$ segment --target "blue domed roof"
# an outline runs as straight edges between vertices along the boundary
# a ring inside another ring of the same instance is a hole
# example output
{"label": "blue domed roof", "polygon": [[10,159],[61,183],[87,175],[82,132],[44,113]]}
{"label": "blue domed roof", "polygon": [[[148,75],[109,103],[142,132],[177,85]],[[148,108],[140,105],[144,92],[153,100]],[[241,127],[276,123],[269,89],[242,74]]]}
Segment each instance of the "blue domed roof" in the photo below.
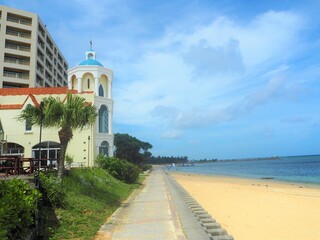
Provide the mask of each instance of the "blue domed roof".
{"label": "blue domed roof", "polygon": [[83,61],[78,65],[83,65],[98,66],[102,66],[103,68],[103,66],[99,61],[92,59],[88,59]]}

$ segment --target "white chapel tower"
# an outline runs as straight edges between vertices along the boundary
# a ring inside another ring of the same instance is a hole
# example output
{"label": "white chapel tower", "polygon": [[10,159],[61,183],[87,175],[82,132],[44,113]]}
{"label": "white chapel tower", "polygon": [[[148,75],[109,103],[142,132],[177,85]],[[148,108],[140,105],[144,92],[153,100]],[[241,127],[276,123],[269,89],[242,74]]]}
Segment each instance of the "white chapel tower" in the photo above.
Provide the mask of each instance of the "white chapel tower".
{"label": "white chapel tower", "polygon": [[68,70],[68,88],[75,90],[79,93],[85,94],[86,93],[90,93],[94,95],[93,105],[97,108],[98,112],[97,120],[92,129],[92,133],[88,137],[88,141],[94,150],[94,151],[91,150],[94,155],[102,154],[110,156],[113,156],[114,137],[112,129],[113,115],[112,83],[113,78],[113,74],[112,70],[105,67],[98,61],[96,59],[96,53],[91,46],[89,51],[86,52],[86,59],[76,66]]}

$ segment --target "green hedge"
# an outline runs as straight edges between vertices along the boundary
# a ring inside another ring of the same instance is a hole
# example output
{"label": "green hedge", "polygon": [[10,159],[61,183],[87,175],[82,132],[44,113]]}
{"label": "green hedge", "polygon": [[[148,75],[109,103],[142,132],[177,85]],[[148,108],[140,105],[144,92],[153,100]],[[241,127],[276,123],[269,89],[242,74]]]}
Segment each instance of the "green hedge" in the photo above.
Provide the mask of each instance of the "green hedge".
{"label": "green hedge", "polygon": [[126,183],[135,183],[138,179],[140,171],[140,169],[135,165],[125,160],[119,159],[115,157],[105,157],[101,155],[99,155],[96,160],[96,161],[99,165],[101,167],[107,171],[114,177]]}
{"label": "green hedge", "polygon": [[39,174],[40,182],[40,190],[43,196],[42,200],[43,199],[42,203],[47,206],[51,206],[55,208],[58,207],[62,207],[65,203],[65,201],[66,195],[62,186],[62,182],[57,179],[56,175],[50,173],[46,174],[45,173],[41,173]]}
{"label": "green hedge", "polygon": [[34,218],[38,200],[40,199],[41,195],[37,190],[33,189],[25,182],[19,179],[14,179],[12,180],[0,181],[0,239],[22,239],[27,236],[30,232],[30,228],[32,228],[34,224]]}

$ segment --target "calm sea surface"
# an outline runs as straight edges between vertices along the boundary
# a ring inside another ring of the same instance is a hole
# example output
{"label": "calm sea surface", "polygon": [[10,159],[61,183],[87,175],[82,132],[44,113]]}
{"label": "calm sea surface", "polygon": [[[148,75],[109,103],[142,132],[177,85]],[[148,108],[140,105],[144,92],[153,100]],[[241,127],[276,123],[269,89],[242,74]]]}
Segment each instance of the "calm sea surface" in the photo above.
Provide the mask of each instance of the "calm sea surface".
{"label": "calm sea surface", "polygon": [[186,172],[209,175],[219,175],[261,179],[262,178],[270,178],[275,180],[293,182],[310,183],[320,185],[320,155],[315,155],[311,156],[280,157],[274,160],[249,160],[219,161],[211,163],[195,164],[194,166],[182,167],[171,167],[170,171]]}

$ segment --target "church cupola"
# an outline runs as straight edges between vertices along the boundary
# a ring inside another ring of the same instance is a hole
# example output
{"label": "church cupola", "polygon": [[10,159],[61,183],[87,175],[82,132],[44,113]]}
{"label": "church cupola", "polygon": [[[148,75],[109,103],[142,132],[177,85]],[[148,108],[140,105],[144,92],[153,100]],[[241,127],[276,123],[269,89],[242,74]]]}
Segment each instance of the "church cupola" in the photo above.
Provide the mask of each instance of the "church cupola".
{"label": "church cupola", "polygon": [[77,66],[73,68],[68,70],[68,88],[71,89],[77,90],[78,93],[84,92],[88,92],[93,91],[96,96],[107,99],[112,99],[112,84],[113,74],[112,70],[105,67],[98,61],[96,59],[96,52],[92,48],[92,43],[90,40],[90,49],[85,52],[86,59]]}
{"label": "church cupola", "polygon": [[99,66],[103,67],[103,66],[100,62],[96,60],[96,53],[92,48],[92,41],[90,41],[90,50],[85,52],[86,56],[86,60],[85,60],[78,65],[82,66],[84,65],[93,66]]}

